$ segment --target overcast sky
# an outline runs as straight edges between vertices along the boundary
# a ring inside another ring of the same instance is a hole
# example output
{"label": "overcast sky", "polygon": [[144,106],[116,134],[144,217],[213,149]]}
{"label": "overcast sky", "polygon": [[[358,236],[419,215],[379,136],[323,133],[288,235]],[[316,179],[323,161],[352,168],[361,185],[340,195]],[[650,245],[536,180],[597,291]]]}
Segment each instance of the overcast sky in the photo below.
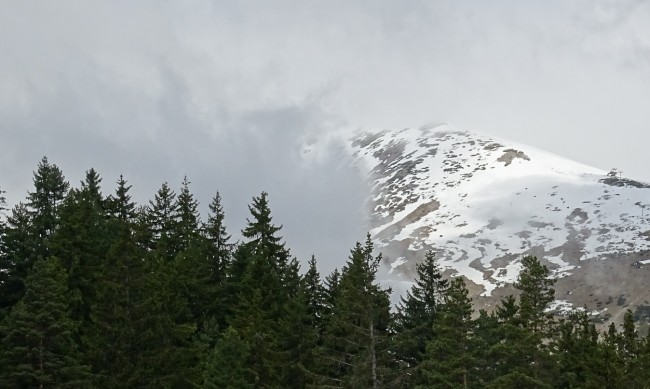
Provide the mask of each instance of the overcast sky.
{"label": "overcast sky", "polygon": [[[105,192],[111,192],[120,172],[133,184],[137,201],[149,199],[164,180],[176,187],[186,173],[204,207],[216,190],[221,190],[233,235],[243,226],[251,197],[268,190],[276,222],[285,225],[284,234],[290,247],[302,259],[314,251],[328,270],[342,262],[355,241],[364,237],[362,202],[366,194],[362,178],[346,165],[338,138],[353,131],[418,126],[431,122],[448,122],[459,128],[490,134],[528,144],[603,169],[618,167],[629,177],[650,181],[650,23],[650,1],[557,0],[531,1],[369,1],[90,1],[0,1],[0,184],[12,204],[22,199],[31,186],[32,173],[43,154],[59,165],[74,185],[91,166],[103,175]],[[305,153],[314,141],[320,146]]]}

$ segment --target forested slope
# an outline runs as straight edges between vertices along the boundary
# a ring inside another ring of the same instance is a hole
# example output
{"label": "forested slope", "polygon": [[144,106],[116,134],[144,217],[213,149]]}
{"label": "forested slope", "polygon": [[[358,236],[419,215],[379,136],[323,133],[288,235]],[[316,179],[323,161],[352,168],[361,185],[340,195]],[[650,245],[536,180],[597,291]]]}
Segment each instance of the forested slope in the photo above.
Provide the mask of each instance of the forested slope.
{"label": "forested slope", "polygon": [[0,247],[0,387],[141,388],[366,388],[554,388],[646,388],[650,379],[650,341],[638,335],[631,312],[626,315],[624,325],[600,334],[582,310],[561,318],[553,317],[545,311],[555,296],[549,270],[535,257],[526,256],[516,284],[517,294],[504,299],[493,312],[475,314],[462,276],[445,280],[433,252],[419,253],[425,259],[417,266],[417,281],[395,310],[390,309],[389,291],[375,279],[380,260],[369,237],[352,247],[346,266],[322,278],[313,257],[302,270],[281,236],[281,227],[273,221],[267,193],[253,197],[242,241],[234,243],[227,230],[220,194],[216,192],[204,221],[186,178],[177,193],[165,182],[147,205],[132,202],[127,181],[121,177],[109,196],[103,193],[99,174],[90,168],[80,186],[71,188],[59,167],[43,158],[34,174],[34,185],[24,203],[3,212]]}

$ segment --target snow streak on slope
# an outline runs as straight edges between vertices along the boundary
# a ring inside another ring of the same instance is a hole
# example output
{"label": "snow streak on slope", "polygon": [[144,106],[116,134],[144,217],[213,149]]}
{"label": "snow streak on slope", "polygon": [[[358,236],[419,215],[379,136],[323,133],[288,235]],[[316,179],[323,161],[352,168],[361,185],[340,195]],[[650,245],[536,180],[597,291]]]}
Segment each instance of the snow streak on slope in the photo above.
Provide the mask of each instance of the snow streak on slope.
{"label": "snow streak on slope", "polygon": [[[413,251],[431,248],[438,250],[442,265],[466,277],[484,289],[484,295],[489,295],[497,287],[515,281],[520,269],[519,256],[533,249],[543,250],[557,277],[569,276],[579,260],[602,258],[608,255],[650,249],[650,220],[645,214],[645,205],[650,193],[647,185],[634,181],[608,176],[606,172],[526,146],[456,130],[445,125],[424,128],[363,134],[352,141],[354,158],[368,171],[373,189],[371,204],[371,233],[380,247],[397,246]],[[390,270],[397,270],[409,263],[403,258],[395,258]]]}

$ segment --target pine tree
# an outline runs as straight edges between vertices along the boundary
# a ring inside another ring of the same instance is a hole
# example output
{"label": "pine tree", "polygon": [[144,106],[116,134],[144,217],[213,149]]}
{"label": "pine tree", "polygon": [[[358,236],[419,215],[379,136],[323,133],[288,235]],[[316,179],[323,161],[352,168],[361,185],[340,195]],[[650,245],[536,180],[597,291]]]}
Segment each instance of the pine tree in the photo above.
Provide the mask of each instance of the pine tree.
{"label": "pine tree", "polygon": [[554,299],[553,281],[547,268],[541,264],[537,258],[532,256],[525,256],[522,260],[523,268],[514,286],[520,291],[520,300],[519,305],[512,295],[502,301],[501,306],[497,307],[496,314],[499,319],[499,342],[493,345],[488,355],[493,361],[499,361],[498,365],[494,366],[496,379],[491,382],[490,388],[518,387],[527,388],[544,388],[550,386],[549,381],[556,374],[553,369],[556,365],[548,348],[552,326],[552,318],[545,310],[548,304]]}
{"label": "pine tree", "polygon": [[273,224],[270,207],[268,201],[268,193],[262,192],[260,196],[254,197],[249,209],[253,219],[247,219],[247,225],[242,231],[242,235],[249,240],[246,244],[250,247],[253,255],[265,258],[271,266],[275,274],[282,275],[287,265],[289,258],[289,251],[286,249],[281,237],[278,234],[282,227]]}
{"label": "pine tree", "polygon": [[[5,221],[6,201],[5,197],[2,195],[6,192],[0,188],[0,293],[5,291],[3,285],[7,282],[5,270],[9,267],[9,263],[7,258],[6,239],[6,225]],[[0,301],[0,322],[3,317],[4,298],[5,294],[1,294]]]}
{"label": "pine tree", "polygon": [[488,383],[494,380],[507,368],[506,364],[499,360],[497,356],[502,350],[500,347],[503,340],[503,331],[501,331],[502,324],[496,314],[496,310],[489,313],[484,310],[480,310],[479,315],[474,321],[474,329],[476,345],[475,355],[476,357],[476,369],[481,373],[476,383],[475,387],[486,387]]}
{"label": "pine tree", "polygon": [[324,296],[324,307],[323,324],[323,328],[326,328],[331,317],[332,317],[334,310],[336,301],[340,293],[340,288],[341,272],[336,267],[329,275],[325,277],[324,286],[325,291]]}
{"label": "pine tree", "polygon": [[158,252],[166,260],[171,261],[181,249],[181,244],[176,233],[179,222],[179,217],[178,204],[176,201],[176,195],[165,181],[158,190],[146,211],[147,223],[151,240],[148,244],[149,248]]}
{"label": "pine tree", "polygon": [[86,174],[85,180],[81,184],[81,190],[72,189],[66,197],[59,209],[59,226],[50,239],[50,251],[60,259],[68,273],[68,280],[71,293],[71,302],[73,313],[73,319],[80,322],[82,333],[90,319],[91,307],[94,303],[96,291],[95,287],[99,277],[101,263],[113,241],[113,237],[109,233],[107,216],[104,209],[105,200],[102,195],[100,185],[101,179],[94,169],[90,169]]}
{"label": "pine tree", "polygon": [[448,286],[448,281],[443,278],[441,270],[437,262],[433,251],[427,251],[423,262],[416,265],[416,274],[415,283],[410,291],[408,291],[406,297],[402,297],[396,313],[395,342],[395,351],[401,360],[402,366],[400,370],[405,373],[402,379],[403,385],[410,386],[416,382],[414,369],[419,365],[425,352],[426,344],[432,339],[434,322],[437,315],[438,307],[442,301]]}
{"label": "pine tree", "polygon": [[185,176],[181,186],[181,190],[176,200],[176,207],[178,214],[178,223],[176,226],[176,233],[179,244],[178,250],[181,251],[185,250],[193,244],[197,244],[199,231],[200,219],[198,208],[198,202],[190,191],[189,186],[190,183]]}
{"label": "pine tree", "polygon": [[317,267],[317,262],[315,256],[312,256],[308,264],[309,267],[303,278],[303,287],[307,309],[307,313],[311,327],[315,329],[319,339],[324,331],[324,320],[326,313],[326,290],[322,283]]}
{"label": "pine tree", "polygon": [[624,372],[625,376],[624,380],[625,386],[632,388],[636,388],[637,377],[642,374],[645,367],[639,364],[640,348],[640,342],[632,311],[628,309],[625,314],[620,333],[618,337],[619,342],[618,347],[618,352],[624,366]]}
{"label": "pine tree", "polygon": [[3,326],[2,383],[3,387],[62,387],[75,388],[90,387],[90,378],[89,367],[81,363],[81,357],[74,340],[75,324],[68,316],[66,273],[55,257],[48,260],[38,260],[26,280],[26,292],[24,297],[14,308]]}
{"label": "pine tree", "polygon": [[134,376],[137,387],[157,388],[162,387],[190,387],[201,382],[201,368],[198,359],[201,354],[200,346],[192,339],[197,330],[183,290],[179,288],[179,280],[182,276],[177,262],[164,257],[155,251],[146,257],[145,266],[146,277],[144,281],[142,302],[139,307],[140,312],[137,326],[139,330],[137,340],[133,347],[139,351]]}
{"label": "pine tree", "polygon": [[230,262],[234,246],[230,241],[231,237],[227,232],[225,224],[225,215],[221,201],[221,196],[218,191],[209,205],[209,212],[208,217],[203,229],[209,243],[208,258],[211,270],[211,278],[214,283],[218,285],[222,284],[225,277],[226,270]]}
{"label": "pine tree", "polygon": [[36,254],[33,259],[39,256],[47,258],[49,253],[46,241],[54,232],[59,224],[59,207],[68,192],[69,186],[61,170],[55,164],[50,164],[47,158],[43,157],[34,175],[34,192],[29,192],[27,205],[30,211],[35,238],[38,244]]}
{"label": "pine tree", "polygon": [[[226,328],[227,319],[231,311],[231,304],[233,299],[228,296],[227,275],[233,256],[234,244],[230,243],[231,236],[227,232],[225,224],[225,214],[221,202],[221,197],[218,191],[210,203],[207,221],[203,226],[204,248],[204,255],[207,267],[204,282],[203,293],[205,300],[204,307],[205,317],[216,322],[221,329]],[[241,276],[245,270],[245,266],[241,271]]]}
{"label": "pine tree", "polygon": [[85,180],[81,182],[81,188],[80,192],[84,194],[84,198],[92,202],[97,206],[103,210],[104,208],[105,199],[103,197],[101,191],[101,182],[102,180],[97,172],[92,168],[85,172]]}
{"label": "pine tree", "polygon": [[255,377],[259,387],[280,387],[284,377],[284,372],[287,367],[287,356],[283,354],[280,342],[278,323],[277,319],[273,320],[265,309],[262,293],[269,293],[256,288],[252,288],[247,291],[246,296],[238,303],[237,314],[233,319],[231,327],[239,333],[241,341],[249,345],[249,349],[247,354],[246,367],[250,369]]}
{"label": "pine tree", "polygon": [[107,213],[115,218],[124,222],[132,223],[136,216],[136,204],[131,200],[131,196],[129,193],[131,187],[124,178],[121,174],[116,184],[118,185],[114,195],[111,195],[107,200]]}
{"label": "pine tree", "polygon": [[599,350],[597,359],[601,373],[599,379],[593,381],[598,385],[591,387],[614,388],[625,388],[624,382],[625,372],[625,367],[624,362],[618,352],[618,347],[620,343],[620,336],[617,331],[614,323],[611,323],[607,330],[603,335],[603,341],[599,343]]}
{"label": "pine tree", "polygon": [[318,351],[319,362],[323,369],[320,375],[320,385],[335,385],[345,387],[369,387],[376,388],[394,379],[390,375],[389,367],[391,358],[388,349],[389,326],[391,325],[389,290],[382,289],[376,282],[376,273],[382,256],[372,257],[373,245],[368,234],[365,246],[357,243],[341,275],[338,294],[334,303],[332,315],[325,330],[323,346]]}
{"label": "pine tree", "polygon": [[521,261],[523,268],[514,287],[521,291],[520,300],[520,316],[523,324],[534,332],[539,333],[544,336],[544,331],[549,328],[544,325],[549,323],[552,315],[544,311],[547,307],[554,299],[554,290],[552,287],[556,281],[550,277],[550,271],[538,261],[537,257],[532,256],[524,256]]}
{"label": "pine tree", "polygon": [[5,222],[5,211],[7,211],[6,205],[6,199],[4,195],[6,192],[0,188],[0,246],[1,248],[2,238],[4,234]]}
{"label": "pine tree", "polygon": [[[140,351],[136,346],[139,341],[140,333],[146,331],[142,326],[143,316],[142,309],[145,282],[147,275],[143,260],[144,252],[137,247],[133,233],[134,211],[135,205],[131,200],[126,182],[121,175],[114,198],[110,197],[107,203],[110,215],[109,222],[109,234],[115,238],[105,257],[101,261],[101,277],[97,280],[95,301],[91,315],[91,325],[88,332],[89,352],[96,380],[96,387],[136,387],[134,376]],[[112,347],[106,348],[107,343]]]}
{"label": "pine tree", "polygon": [[4,195],[6,194],[6,191],[5,191],[0,188],[0,213],[1,213],[7,210],[6,207],[6,199]]}
{"label": "pine tree", "polygon": [[212,308],[219,296],[216,291],[217,286],[211,283],[211,268],[208,256],[210,249],[208,239],[201,233],[200,226],[201,222],[198,210],[198,202],[188,188],[190,183],[185,176],[176,202],[176,208],[178,212],[178,222],[172,234],[173,241],[178,242],[178,251],[174,259],[177,265],[179,278],[177,279],[178,289],[183,291],[183,297],[188,302],[194,321],[200,330],[206,321],[210,320]]}
{"label": "pine tree", "polygon": [[260,382],[254,371],[248,367],[250,349],[250,345],[243,340],[234,328],[228,327],[212,351],[204,369],[203,376],[204,380],[203,387],[207,389],[236,389],[255,388],[264,383]]}
{"label": "pine tree", "polygon": [[158,387],[163,386],[182,387],[198,384],[200,380],[199,345],[193,339],[197,328],[191,303],[188,299],[190,292],[194,285],[188,272],[190,260],[196,258],[186,250],[182,252],[183,244],[179,234],[180,215],[175,193],[170,189],[167,183],[163,183],[146,210],[136,216],[134,235],[137,245],[146,251],[144,259],[146,277],[142,283],[142,301],[139,307],[141,314],[137,327],[142,329],[134,347],[139,351],[134,374],[137,386]]}
{"label": "pine tree", "polygon": [[554,341],[554,350],[558,355],[558,376],[555,386],[561,388],[592,387],[600,387],[594,383],[600,381],[596,378],[600,373],[599,363],[596,359],[598,350],[598,333],[594,325],[589,319],[585,310],[573,312],[559,324],[557,329],[558,333]]}
{"label": "pine tree", "polygon": [[239,251],[240,255],[247,257],[242,261],[246,263],[246,272],[242,283],[244,287],[242,297],[246,297],[247,290],[257,289],[262,292],[262,302],[264,309],[272,320],[278,320],[284,313],[284,309],[291,295],[290,284],[290,277],[294,280],[292,287],[295,292],[296,274],[291,272],[289,267],[290,255],[289,251],[278,234],[282,227],[273,224],[266,192],[264,192],[258,197],[253,198],[253,203],[249,207],[253,220],[247,219],[247,226],[242,230],[242,235],[249,240],[243,244],[244,248]]}
{"label": "pine tree", "polygon": [[25,288],[25,280],[33,262],[36,249],[36,245],[32,231],[31,217],[29,211],[25,205],[21,203],[13,208],[12,213],[8,218],[4,231],[2,246],[2,254],[0,257],[0,308],[2,311],[2,315],[6,314],[23,296]]}
{"label": "pine tree", "polygon": [[29,192],[27,204],[18,204],[12,211],[12,215],[7,219],[1,248],[3,253],[0,257],[0,308],[6,313],[24,294],[25,282],[27,275],[35,261],[39,258],[47,259],[50,255],[50,237],[58,227],[60,218],[59,213],[60,204],[65,197],[69,186],[60,170],[56,165],[50,164],[46,157],[42,158],[34,175],[34,192]]}
{"label": "pine tree", "polygon": [[475,353],[477,344],[473,331],[474,326],[471,317],[473,311],[472,306],[465,283],[462,277],[456,277],[451,283],[444,295],[444,302],[439,308],[439,317],[432,323],[433,335],[427,343],[425,357],[419,370],[424,379],[424,387],[447,388],[463,388],[476,387],[477,378],[475,370],[476,362]]}

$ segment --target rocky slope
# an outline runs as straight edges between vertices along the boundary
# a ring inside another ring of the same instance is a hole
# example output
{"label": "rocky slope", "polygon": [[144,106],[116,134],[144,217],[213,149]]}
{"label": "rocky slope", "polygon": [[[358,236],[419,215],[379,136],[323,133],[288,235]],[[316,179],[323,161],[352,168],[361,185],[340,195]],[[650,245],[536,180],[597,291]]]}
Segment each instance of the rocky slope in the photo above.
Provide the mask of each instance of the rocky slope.
{"label": "rocky slope", "polygon": [[650,317],[650,291],[646,288],[650,273],[650,185],[621,177],[615,172],[607,172],[574,162],[537,149],[454,129],[444,124],[416,129],[365,133],[352,139],[351,152],[359,166],[367,172],[373,191],[369,206],[372,236],[384,254],[388,280],[399,290],[407,288],[413,276],[414,264],[421,260],[425,249],[435,249],[446,272],[466,276],[478,307],[491,307],[503,296],[512,292],[511,285],[518,275],[522,254],[536,254],[557,276],[555,310],[586,309],[603,321],[618,320],[626,308],[634,309],[639,320]]}

